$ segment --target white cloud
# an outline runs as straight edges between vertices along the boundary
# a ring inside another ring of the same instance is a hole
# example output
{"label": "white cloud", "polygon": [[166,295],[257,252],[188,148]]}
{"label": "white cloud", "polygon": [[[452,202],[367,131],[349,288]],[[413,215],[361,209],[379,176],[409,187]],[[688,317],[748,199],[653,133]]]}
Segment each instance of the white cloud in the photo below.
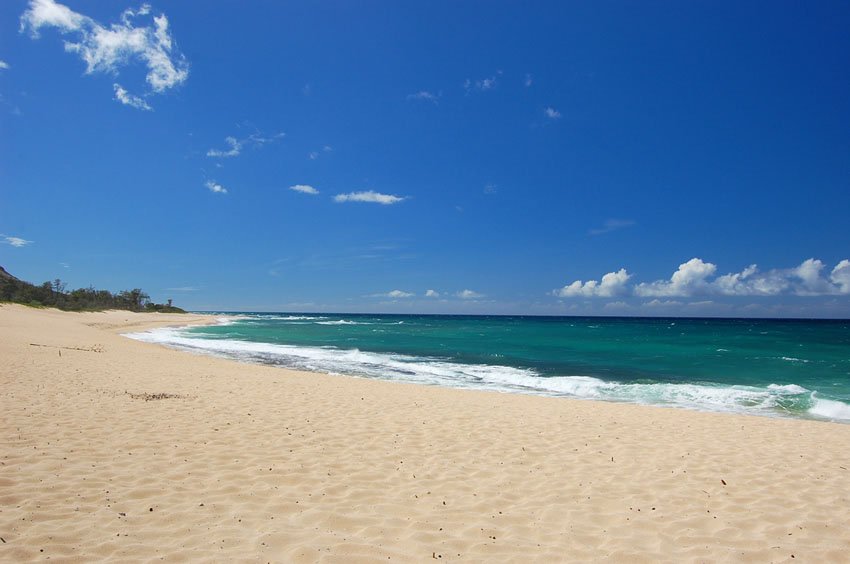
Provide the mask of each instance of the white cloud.
{"label": "white cloud", "polygon": [[359,202],[376,203],[384,205],[392,205],[403,201],[407,198],[393,195],[383,194],[369,190],[370,191],[353,192],[345,194],[339,194],[334,197],[334,201],[339,203],[350,202]]}
{"label": "white cloud", "polygon": [[797,295],[804,296],[839,295],[845,295],[850,294],[850,260],[846,259],[842,260],[832,269],[828,280],[820,275],[825,266],[823,262],[811,257],[789,272],[789,277],[794,284],[794,290]]}
{"label": "white cloud", "polygon": [[850,295],[850,262],[846,259],[839,262],[831,272],[828,279],[822,275],[825,265],[822,261],[812,258],[806,260],[798,266],[790,269],[776,269],[761,273],[755,263],[737,273],[730,273],[711,279],[717,270],[714,264],[704,262],[697,257],[679,266],[669,281],[659,281],[638,284],[634,291],[635,295],[647,297],[687,297],[696,295],[749,296],[774,296],[786,294],[805,296]]}
{"label": "white cloud", "polygon": [[413,297],[416,294],[396,289],[385,293],[380,293],[372,294],[366,297],[379,298],[383,298],[400,299]]}
{"label": "white cloud", "polygon": [[705,292],[708,288],[707,278],[713,275],[716,271],[716,265],[704,262],[698,258],[694,258],[689,261],[680,265],[669,281],[657,281],[650,283],[641,283],[635,289],[635,294],[639,296],[652,297],[674,297],[689,296],[699,292]]}
{"label": "white cloud", "polygon": [[295,185],[289,187],[289,189],[297,192],[313,195],[319,194],[319,191],[312,186],[308,185],[303,185],[299,184]]}
{"label": "white cloud", "polygon": [[0,235],[3,237],[2,242],[18,248],[26,246],[33,243],[33,241],[26,240],[22,238],[11,236]]}
{"label": "white cloud", "polygon": [[430,289],[425,292],[425,297],[436,298],[437,298],[441,295],[438,292],[432,289]]}
{"label": "white cloud", "polygon": [[463,290],[455,294],[458,298],[465,299],[477,299],[485,297],[483,294],[467,289]]}
{"label": "white cloud", "polygon": [[821,275],[826,266],[822,261],[812,258],[806,260],[796,267],[789,269],[775,269],[764,273],[760,272],[755,264],[748,267],[741,272],[718,277],[712,284],[712,290],[721,295],[740,296],[772,296],[788,293],[792,293],[801,296],[817,296],[850,294],[850,262],[846,259],[839,262],[831,272],[828,279]]}
{"label": "white cloud", "polygon": [[309,159],[311,160],[315,160],[319,158],[320,154],[318,151],[311,151],[308,155]]}
{"label": "white cloud", "polygon": [[789,283],[785,276],[779,271],[771,271],[767,273],[759,273],[757,265],[753,264],[738,273],[731,273],[718,277],[713,283],[713,289],[722,295],[735,296],[750,296],[761,295],[768,296],[780,294],[789,287]]}
{"label": "white cloud", "polygon": [[2,60],[0,60],[0,70],[5,70],[11,68],[9,64]]}
{"label": "white cloud", "polygon": [[831,273],[830,279],[838,288],[838,292],[841,294],[850,294],[850,260],[844,259],[838,263]]}
{"label": "white cloud", "polygon": [[602,227],[589,230],[589,234],[594,235],[598,235],[625,228],[635,225],[636,222],[632,220],[609,219],[604,222]]}
{"label": "white cloud", "polygon": [[562,117],[559,111],[552,107],[545,107],[544,112],[547,118],[554,120],[560,119]]}
{"label": "white cloud", "polygon": [[832,286],[830,282],[821,277],[821,272],[825,266],[823,262],[813,258],[806,260],[799,266],[792,270],[792,275],[801,280],[795,291],[800,295],[820,295],[826,293],[831,293]]}
{"label": "white cloud", "polygon": [[227,194],[228,192],[226,188],[219,184],[214,181],[206,181],[205,185],[211,192],[216,193]]}
{"label": "white cloud", "polygon": [[400,290],[392,290],[386,294],[387,297],[394,298],[408,298],[414,296],[414,294]]}
{"label": "white cloud", "polygon": [[566,298],[577,297],[612,297],[626,293],[626,285],[631,276],[623,267],[618,271],[605,274],[599,283],[594,279],[583,283],[581,280],[577,280],[572,283],[560,289],[554,290],[553,294],[558,297]]}
{"label": "white cloud", "polygon": [[179,292],[192,292],[199,291],[200,288],[192,286],[185,286],[183,287],[177,287],[165,288],[164,291]]}
{"label": "white cloud", "polygon": [[226,143],[230,148],[226,150],[212,149],[208,150],[207,155],[208,157],[223,158],[235,157],[241,154],[242,142],[231,136],[225,138]]}
{"label": "white cloud", "polygon": [[428,91],[423,90],[407,96],[407,100],[418,100],[427,101],[438,105],[438,99],[439,95],[436,95]]}
{"label": "white cloud", "polygon": [[118,84],[116,82],[113,86],[115,91],[115,99],[125,105],[148,111],[152,111],[152,107],[142,98],[131,94]]}
{"label": "white cloud", "polygon": [[173,40],[168,29],[168,18],[163,14],[152,17],[148,25],[136,27],[132,19],[150,16],[150,7],[145,5],[137,11],[127,10],[122,13],[120,23],[113,23],[106,27],[89,17],[75,12],[69,8],[52,0],[30,0],[29,6],[20,19],[20,31],[29,30],[32,38],[38,38],[40,29],[44,27],[55,27],[63,34],[76,36],[76,41],[66,40],[64,44],[65,51],[78,54],[86,64],[86,74],[101,72],[116,74],[120,68],[136,61],[142,62],[147,69],[146,81],[154,93],[161,93],[182,83],[188,78],[189,66],[184,56],[174,51]]}
{"label": "white cloud", "polygon": [[57,27],[64,33],[80,30],[90,19],[73,11],[68,7],[50,0],[32,0],[27,11],[21,16],[20,31],[30,27],[32,36],[38,37],[38,28],[45,26]]}
{"label": "white cloud", "polygon": [[531,74],[526,74],[525,76],[524,83],[524,87],[528,87],[532,86],[533,82],[533,78]]}

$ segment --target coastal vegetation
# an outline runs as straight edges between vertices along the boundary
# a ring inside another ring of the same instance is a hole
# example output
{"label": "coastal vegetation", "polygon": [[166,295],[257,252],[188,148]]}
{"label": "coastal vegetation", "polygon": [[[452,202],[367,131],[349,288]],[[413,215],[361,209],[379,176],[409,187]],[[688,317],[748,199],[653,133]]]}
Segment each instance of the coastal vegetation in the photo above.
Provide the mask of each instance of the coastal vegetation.
{"label": "coastal vegetation", "polygon": [[113,293],[107,290],[99,290],[92,287],[67,290],[66,283],[57,278],[53,281],[47,281],[39,286],[19,279],[7,272],[4,268],[0,266],[0,302],[12,302],[37,307],[52,307],[68,311],[98,311],[116,309],[140,312],[186,313],[183,309],[171,305],[171,300],[166,304],[159,304],[152,302],[149,295],[139,288]]}

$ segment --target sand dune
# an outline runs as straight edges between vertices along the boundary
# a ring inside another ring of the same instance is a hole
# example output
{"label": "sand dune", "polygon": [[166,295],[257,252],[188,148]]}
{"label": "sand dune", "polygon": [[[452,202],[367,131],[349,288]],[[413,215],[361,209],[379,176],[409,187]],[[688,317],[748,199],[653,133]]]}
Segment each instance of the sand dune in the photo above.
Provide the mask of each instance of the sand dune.
{"label": "sand dune", "polygon": [[848,562],[850,553],[850,425],[775,419],[428,387],[290,371],[174,351],[120,337],[117,333],[154,326],[209,321],[205,317],[116,312],[77,314],[0,305],[0,539],[0,561],[171,560],[312,562],[533,561],[657,561]]}

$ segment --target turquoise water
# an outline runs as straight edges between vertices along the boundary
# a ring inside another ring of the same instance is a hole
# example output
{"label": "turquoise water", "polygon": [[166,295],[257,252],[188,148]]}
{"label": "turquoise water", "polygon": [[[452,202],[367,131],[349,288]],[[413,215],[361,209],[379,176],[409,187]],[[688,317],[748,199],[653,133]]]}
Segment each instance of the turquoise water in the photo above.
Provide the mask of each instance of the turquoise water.
{"label": "turquoise water", "polygon": [[727,411],[765,415],[816,418],[850,422],[850,321],[753,320],[467,316],[288,314],[239,313],[214,326],[185,329],[162,329],[133,336],[141,339],[205,353],[299,369],[446,386],[674,406],[713,411]]}

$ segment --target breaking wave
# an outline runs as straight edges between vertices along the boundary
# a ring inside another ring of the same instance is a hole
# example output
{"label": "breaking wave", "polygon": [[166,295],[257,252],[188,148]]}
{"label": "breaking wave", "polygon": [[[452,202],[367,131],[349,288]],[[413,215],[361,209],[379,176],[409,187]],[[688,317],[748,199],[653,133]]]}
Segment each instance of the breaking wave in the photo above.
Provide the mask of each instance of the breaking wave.
{"label": "breaking wave", "polygon": [[181,329],[164,328],[125,335],[137,340],[164,345],[198,353],[215,355],[248,362],[267,364],[294,369],[459,388],[478,389],[667,406],[713,411],[779,416],[809,417],[850,422],[850,404],[818,397],[816,392],[797,385],[733,386],[709,383],[626,383],[579,375],[543,376],[531,369],[487,364],[464,364],[441,358],[370,352],[332,347],[300,346],[225,339],[198,338]]}

